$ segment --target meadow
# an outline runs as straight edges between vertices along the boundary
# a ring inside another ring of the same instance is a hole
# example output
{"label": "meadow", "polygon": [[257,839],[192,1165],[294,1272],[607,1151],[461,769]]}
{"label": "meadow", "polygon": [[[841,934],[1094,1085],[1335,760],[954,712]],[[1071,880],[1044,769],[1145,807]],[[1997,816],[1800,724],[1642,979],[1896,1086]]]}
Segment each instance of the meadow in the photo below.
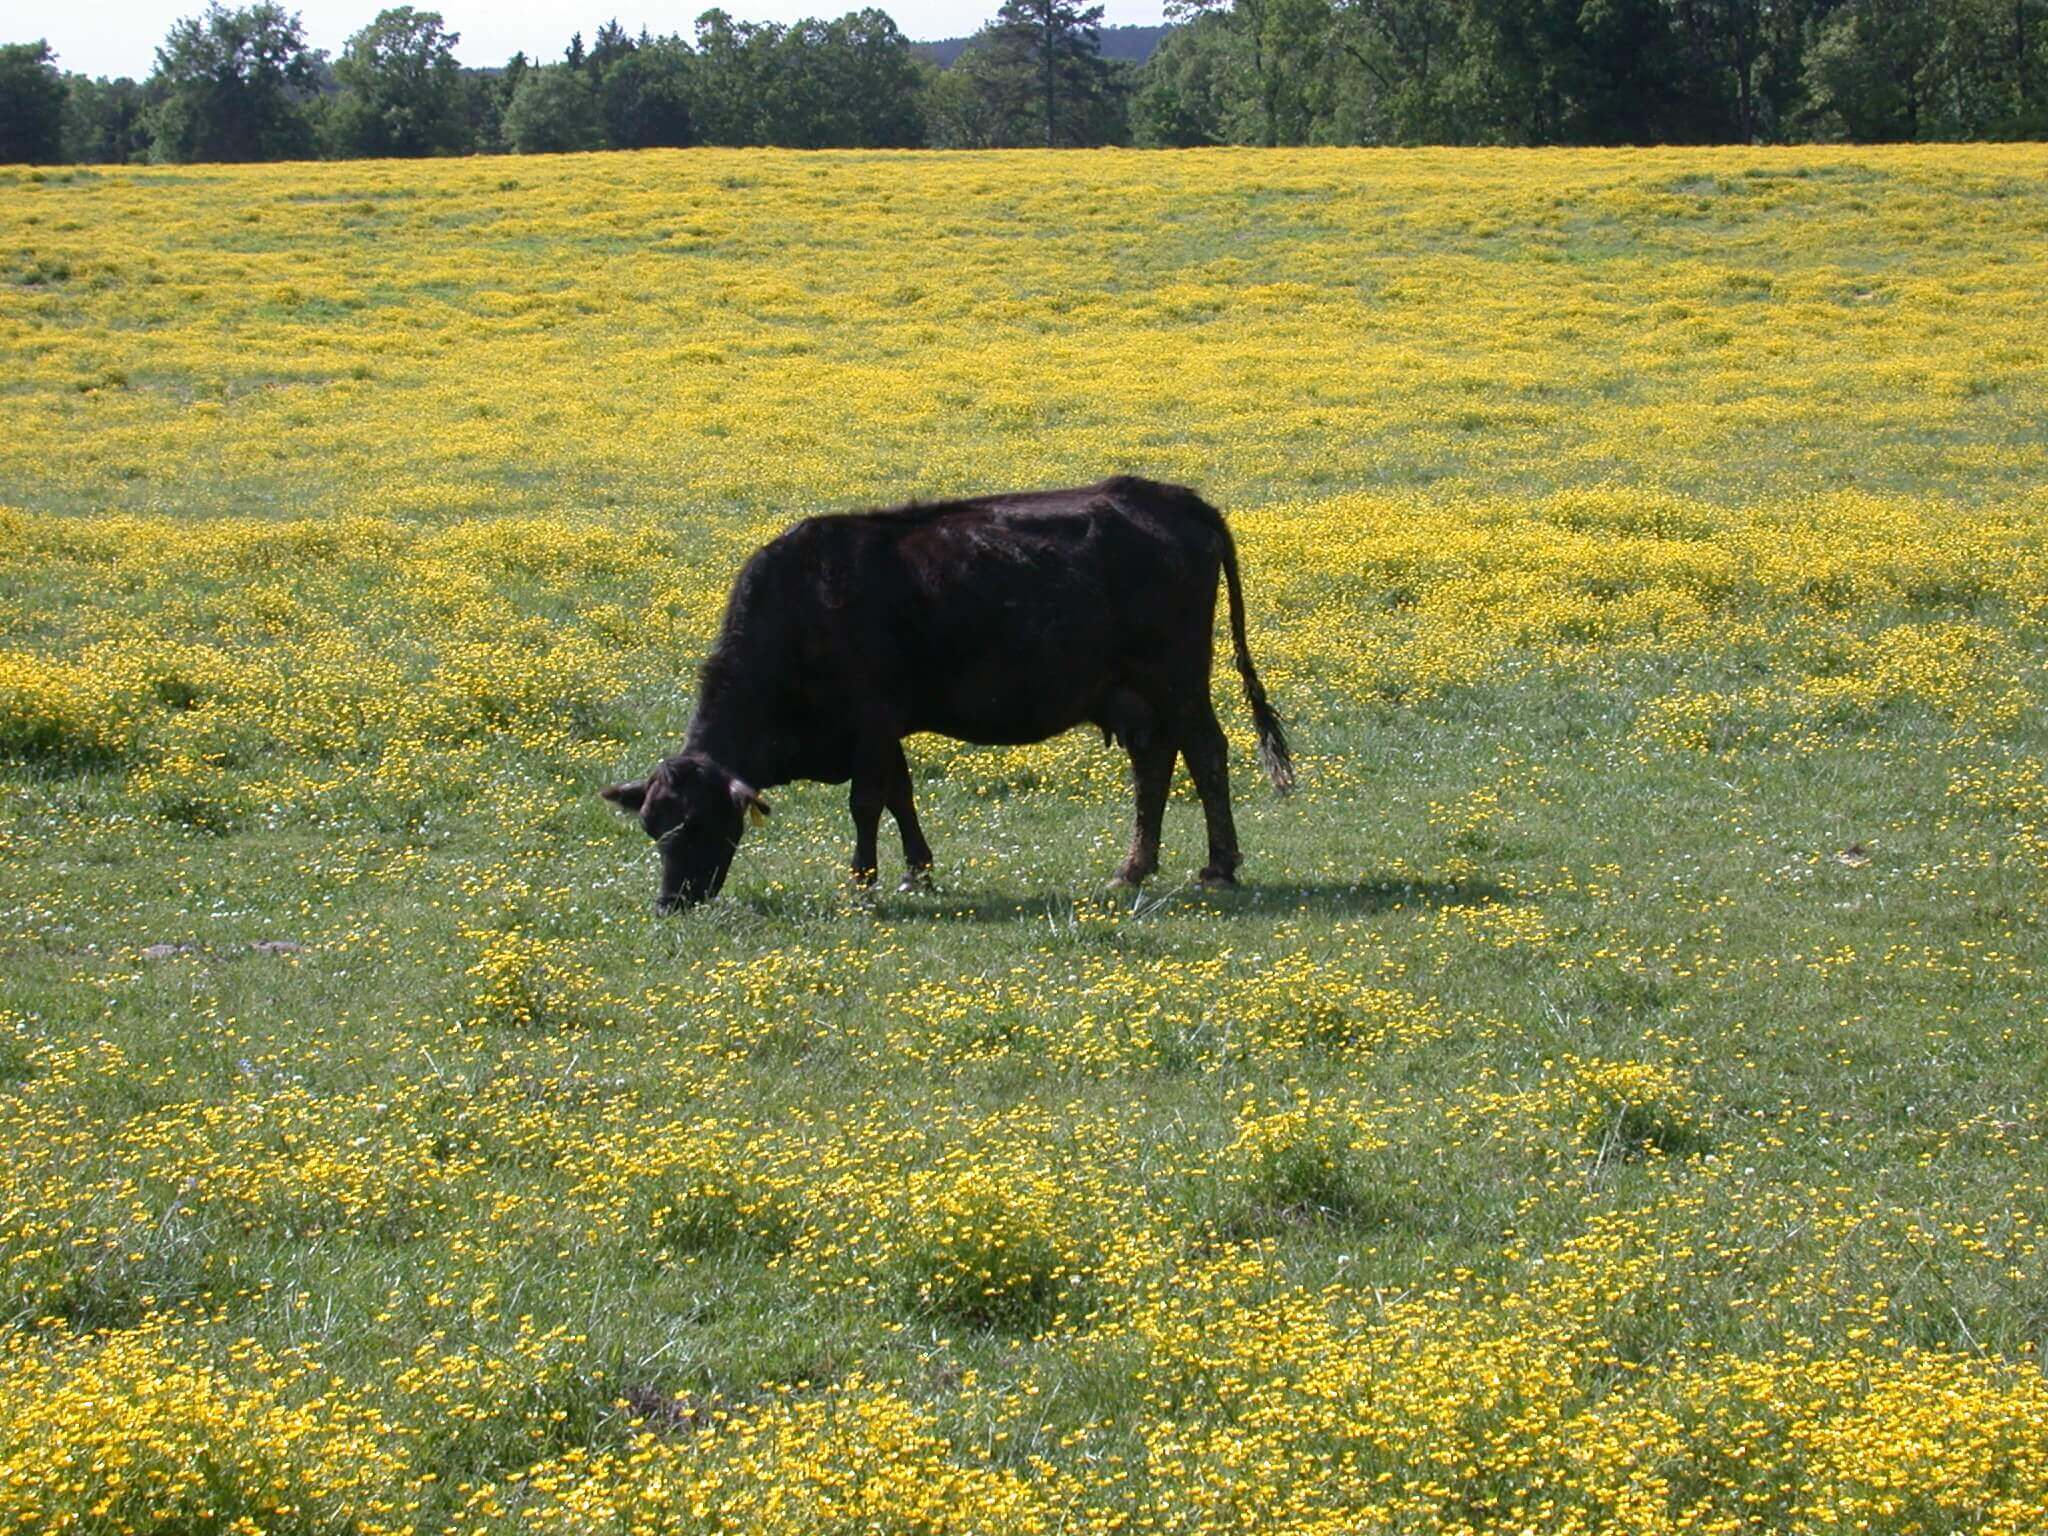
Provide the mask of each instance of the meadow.
{"label": "meadow", "polygon": [[[2047,893],[2048,149],[2010,147],[1608,152],[688,153],[0,174],[0,1530],[54,1532],[1790,1533],[2038,1532],[2048,1501],[2048,1166],[2041,915]],[[908,744],[939,890],[867,899],[847,886],[844,790],[793,785],[710,906],[657,920],[653,850],[595,794],[678,744],[728,582],[747,551],[799,514],[1116,472],[1191,482],[1230,514],[1245,566],[1252,648],[1298,748],[1300,791],[1266,793],[1227,667],[1217,678],[1247,858],[1239,893],[1201,892],[1199,811],[1177,782],[1161,877],[1138,898],[1106,896],[1130,816],[1122,757],[1081,734],[1022,751]]]}

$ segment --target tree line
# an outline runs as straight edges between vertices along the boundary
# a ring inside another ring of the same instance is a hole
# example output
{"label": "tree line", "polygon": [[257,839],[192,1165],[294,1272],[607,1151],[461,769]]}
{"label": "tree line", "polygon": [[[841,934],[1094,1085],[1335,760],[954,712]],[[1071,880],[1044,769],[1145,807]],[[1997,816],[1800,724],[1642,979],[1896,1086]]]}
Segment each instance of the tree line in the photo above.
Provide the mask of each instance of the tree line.
{"label": "tree line", "polygon": [[1175,9],[1188,19],[1151,58],[1133,109],[1133,136],[1149,142],[1548,144],[1735,143],[2039,138],[2048,133],[2048,66],[2041,27],[2048,0],[1186,0]]}
{"label": "tree line", "polygon": [[308,45],[298,16],[273,2],[233,8],[218,1],[171,26],[145,81],[65,74],[44,42],[0,45],[0,163],[241,161],[719,145],[818,148],[1420,143],[1521,145],[2035,138],[2048,134],[2047,0],[1170,0],[1175,25],[1143,63],[1102,57],[1101,7],[1074,0],[1009,0],[946,66],[914,46],[879,8],[787,24],[744,22],[717,8],[701,14],[690,35],[629,34],[614,20],[571,38],[559,59],[466,69],[440,13],[403,6],[382,11],[333,57]]}

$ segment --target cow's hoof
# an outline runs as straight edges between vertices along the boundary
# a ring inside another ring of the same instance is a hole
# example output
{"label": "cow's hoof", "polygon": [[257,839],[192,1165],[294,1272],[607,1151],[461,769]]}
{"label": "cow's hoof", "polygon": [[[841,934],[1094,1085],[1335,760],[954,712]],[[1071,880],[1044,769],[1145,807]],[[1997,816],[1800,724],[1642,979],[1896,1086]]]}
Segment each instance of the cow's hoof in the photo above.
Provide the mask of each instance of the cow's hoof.
{"label": "cow's hoof", "polygon": [[1211,866],[1198,871],[1195,877],[1200,886],[1205,890],[1214,891],[1233,891],[1239,888],[1237,880],[1232,872]]}
{"label": "cow's hoof", "polygon": [[1111,898],[1123,898],[1133,896],[1142,890],[1142,880],[1120,873],[1104,887],[1104,895]]}
{"label": "cow's hoof", "polygon": [[897,891],[903,894],[930,893],[937,889],[930,866],[926,867],[907,869],[897,887]]}

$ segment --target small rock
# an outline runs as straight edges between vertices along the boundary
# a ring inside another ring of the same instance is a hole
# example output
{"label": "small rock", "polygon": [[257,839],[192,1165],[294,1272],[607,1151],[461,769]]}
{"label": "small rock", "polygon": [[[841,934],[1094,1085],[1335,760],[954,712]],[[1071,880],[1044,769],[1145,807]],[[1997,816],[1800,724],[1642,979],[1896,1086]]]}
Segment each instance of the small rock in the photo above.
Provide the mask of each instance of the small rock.
{"label": "small rock", "polygon": [[646,1427],[656,1432],[680,1433],[703,1427],[712,1417],[710,1405],[686,1393],[672,1394],[650,1387],[628,1387],[621,1395],[620,1400],[634,1417],[644,1421]]}
{"label": "small rock", "polygon": [[270,955],[297,954],[303,951],[304,946],[297,941],[283,940],[259,940],[252,942],[250,947],[257,952]]}
{"label": "small rock", "polygon": [[168,959],[177,955],[191,953],[194,947],[188,943],[157,943],[144,947],[140,952],[143,958],[154,961]]}

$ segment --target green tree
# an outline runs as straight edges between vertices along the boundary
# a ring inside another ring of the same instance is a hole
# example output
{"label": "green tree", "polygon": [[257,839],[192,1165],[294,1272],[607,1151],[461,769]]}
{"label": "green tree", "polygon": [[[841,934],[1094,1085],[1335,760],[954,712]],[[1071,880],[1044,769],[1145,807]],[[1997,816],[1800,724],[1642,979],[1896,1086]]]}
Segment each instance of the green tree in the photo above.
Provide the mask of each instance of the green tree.
{"label": "green tree", "polygon": [[1436,97],[1430,104],[1440,138],[1522,144],[1647,143],[1685,136],[1677,38],[1666,0],[1466,0],[1457,41],[1460,61],[1435,81]]}
{"label": "green tree", "polygon": [[1986,0],[1986,8],[1997,13],[1993,28],[1999,50],[2010,61],[2013,85],[2013,109],[2009,126],[2014,136],[2048,137],[2048,62],[2040,57],[2048,41],[2048,15],[2044,15],[2042,0]]}
{"label": "green tree", "polygon": [[926,132],[922,107],[921,79],[910,42],[887,13],[871,6],[843,16],[828,26],[827,42],[832,51],[832,74],[835,92],[848,104],[844,116],[848,147],[909,147],[924,143]]}
{"label": "green tree", "polygon": [[1143,66],[1131,106],[1133,141],[1147,147],[1184,147],[1231,142],[1233,124],[1246,98],[1241,82],[1245,67],[1238,51],[1239,36],[1222,14],[1207,14],[1171,31]]}
{"label": "green tree", "polygon": [[2039,87],[2043,0],[1934,0],[1930,7],[1936,31],[1933,58],[1926,71],[1926,103],[1919,129],[1920,137],[1963,138],[2024,138],[2041,136],[2048,125]]}
{"label": "green tree", "polygon": [[[1654,143],[1674,136],[1668,105],[1676,88],[1677,58],[1675,40],[1663,0],[1582,0],[1577,12],[1567,85],[1571,100],[1566,130],[1572,142],[1601,144]],[[1747,137],[1753,139],[1758,131],[1752,77]]]}
{"label": "green tree", "polygon": [[505,117],[521,83],[534,67],[522,50],[514,54],[495,78],[494,101],[487,99],[479,100],[473,109],[476,121],[480,123],[488,116],[495,124],[495,133],[489,138],[478,135],[475,142],[507,148],[503,127]]}
{"label": "green tree", "polygon": [[910,146],[926,141],[923,106],[927,92],[909,44],[886,14],[870,7],[829,22],[810,17],[787,26],[739,22],[716,8],[698,17],[692,106],[703,142],[730,145],[773,144],[810,148]]}
{"label": "green tree", "polygon": [[975,50],[971,45],[950,67],[927,66],[920,95],[928,142],[934,148],[979,149],[1003,147],[1016,141],[1008,136],[1011,120],[1002,105],[986,88],[974,69]]}
{"label": "green tree", "polygon": [[979,30],[949,68],[942,71],[947,81],[927,88],[928,111],[932,112],[931,141],[944,147],[979,148],[1014,148],[1042,141],[1043,130],[1032,109],[1036,94],[1036,73],[997,46],[997,31],[992,24]]}
{"label": "green tree", "polygon": [[342,93],[329,121],[331,140],[341,154],[371,156],[418,156],[459,151],[469,145],[462,76],[453,51],[460,35],[446,31],[441,14],[404,6],[380,12],[371,24],[350,37],[334,68]]}
{"label": "green tree", "polygon": [[760,134],[764,142],[798,148],[833,148],[842,141],[845,106],[835,89],[826,22],[807,17],[773,31],[773,58],[768,95],[759,105]]}
{"label": "green tree", "polygon": [[1831,15],[1809,53],[1807,70],[1814,112],[1827,129],[1863,142],[1917,139],[1931,122],[1942,29],[1940,14],[1925,0],[1858,0]]}
{"label": "green tree", "polygon": [[566,63],[525,70],[504,115],[503,130],[506,145],[517,153],[555,153],[583,151],[598,148],[603,138],[595,94],[579,67]]}
{"label": "green tree", "polygon": [[633,53],[639,44],[614,17],[599,27],[593,44],[583,59],[583,66],[594,85],[600,83],[607,72],[618,62]]}
{"label": "green tree", "polygon": [[878,148],[914,146],[925,141],[921,83],[909,43],[886,13],[869,7],[828,22],[807,19],[785,29],[778,40],[767,134],[772,142],[798,147]]}
{"label": "green tree", "polygon": [[75,163],[125,163],[147,159],[150,141],[145,121],[146,103],[142,87],[131,78],[95,79],[79,74],[68,75],[63,128],[63,159]]}
{"label": "green tree", "polygon": [[1804,59],[1811,120],[1821,133],[1863,140],[2002,138],[2036,136],[2048,128],[2041,92],[2042,0],[1849,0],[1828,13]]}
{"label": "green tree", "polygon": [[513,88],[506,83],[514,62],[524,68],[523,56],[517,56],[504,67],[495,69],[466,67],[461,71],[459,104],[463,122],[463,140],[475,152],[488,153],[504,149],[503,116]]}
{"label": "green tree", "polygon": [[1078,143],[1087,146],[1129,145],[1132,141],[1131,104],[1139,79],[1139,64],[1135,59],[1115,59],[1104,57],[1100,87],[1087,102],[1081,117]]}
{"label": "green tree", "polygon": [[1750,143],[1766,132],[1767,113],[1759,88],[1760,77],[1771,73],[1773,21],[1794,8],[1784,0],[1674,0],[1675,40],[1683,59],[1679,97],[1693,106],[1687,138],[1710,142],[1733,140]]}
{"label": "green tree", "polygon": [[1307,142],[1316,113],[1316,99],[1326,79],[1326,62],[1336,24],[1329,0],[1168,0],[1167,14],[1187,20],[1211,13],[1221,14],[1237,35],[1255,108],[1250,134],[1232,134],[1266,145]]}
{"label": "green tree", "polygon": [[1099,27],[1105,8],[1100,4],[1084,7],[1073,0],[1003,0],[995,22],[988,30],[986,58],[980,66],[983,79],[1006,104],[1029,115],[1032,142],[1048,147],[1098,142],[1089,135],[1103,98],[1112,90],[1110,72],[1100,55]]}
{"label": "green tree", "polygon": [[688,47],[678,38],[652,39],[644,38],[609,64],[598,87],[598,106],[606,143],[615,148],[682,147],[696,142],[696,128],[691,107],[693,57]]}
{"label": "green tree", "polygon": [[1569,85],[1575,66],[1577,0],[1470,0],[1465,39],[1471,52],[1470,87],[1482,120],[1489,124],[1486,140],[1524,145],[1570,143],[1573,128]]}
{"label": "green tree", "polygon": [[1342,0],[1333,7],[1333,74],[1328,94],[1326,135],[1344,143],[1469,142],[1476,134],[1457,108],[1468,73],[1461,29],[1465,8],[1442,0]]}
{"label": "green tree", "polygon": [[32,43],[0,46],[0,163],[53,163],[63,158],[63,130],[67,88],[45,40]]}
{"label": "green tree", "polygon": [[704,143],[739,147],[772,142],[764,133],[768,125],[768,106],[780,67],[780,26],[737,21],[724,10],[715,8],[702,13],[696,21],[695,82],[698,89],[692,103]]}
{"label": "green tree", "polygon": [[158,99],[149,116],[153,158],[166,161],[256,161],[309,156],[313,149],[313,130],[304,105],[317,86],[319,60],[306,45],[298,16],[271,2],[231,11],[215,0],[202,15],[176,21],[157,52],[157,67],[149,86]]}

